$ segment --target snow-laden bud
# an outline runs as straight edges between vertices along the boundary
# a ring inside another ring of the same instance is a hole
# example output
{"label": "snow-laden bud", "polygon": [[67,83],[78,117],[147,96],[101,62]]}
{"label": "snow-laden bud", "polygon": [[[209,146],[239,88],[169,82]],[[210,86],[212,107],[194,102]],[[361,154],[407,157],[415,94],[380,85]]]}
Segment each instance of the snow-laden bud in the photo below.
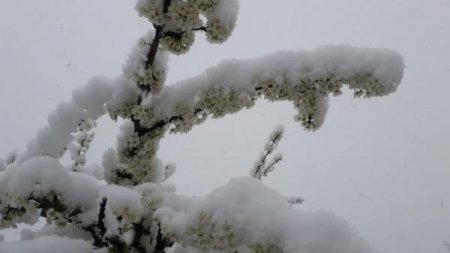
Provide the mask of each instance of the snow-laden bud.
{"label": "snow-laden bud", "polygon": [[138,12],[140,17],[141,16],[147,18],[150,22],[156,25],[161,25],[164,23],[165,19],[165,15],[163,11],[164,7],[164,1],[166,0],[138,0],[135,7],[136,11]]}
{"label": "snow-laden bud", "polygon": [[[126,177],[125,176],[125,165],[121,164],[114,149],[111,148],[106,151],[103,155],[102,160],[102,165],[104,168],[104,177],[105,181],[111,184],[112,183],[122,182],[128,178]],[[125,183],[121,183],[122,186]]]}
{"label": "snow-laden bud", "polygon": [[100,194],[103,199],[107,198],[107,204],[110,208],[115,217],[121,217],[120,222],[119,220],[120,225],[123,229],[128,230],[132,227],[132,223],[138,222],[141,217],[144,210],[141,201],[141,194],[138,192],[126,187],[115,185],[104,185],[100,190]]}
{"label": "snow-laden bud", "polygon": [[206,34],[208,41],[212,43],[221,43],[228,39],[232,32],[236,24],[239,7],[239,2],[236,0],[200,0],[199,5],[198,5],[203,11],[203,13],[207,19]]}
{"label": "snow-laden bud", "polygon": [[228,39],[228,38],[231,34],[232,30],[235,27],[229,27],[223,26],[220,22],[216,20],[212,20],[212,21],[208,20],[207,24],[206,33],[207,40],[212,43],[222,43]]}
{"label": "snow-laden bud", "polygon": [[38,220],[39,216],[39,212],[34,202],[29,201],[24,197],[19,195],[12,192],[1,195],[0,208],[0,229],[7,228],[16,228],[18,223],[35,224]]}
{"label": "snow-laden bud", "polygon": [[195,2],[196,1],[176,0],[172,0],[170,5],[167,11],[167,18],[166,25],[172,30],[191,31],[193,28],[198,27],[202,24],[202,22],[199,16],[199,10]]}
{"label": "snow-laden bud", "polygon": [[317,130],[322,124],[326,114],[328,106],[328,100],[325,94],[320,93],[316,87],[309,84],[302,83],[302,84],[295,86],[298,92],[294,93],[295,98],[292,99],[295,107],[298,113],[295,117],[296,120],[300,122],[304,126],[306,130]]}
{"label": "snow-laden bud", "polygon": [[114,80],[113,83],[114,88],[112,94],[110,98],[107,102],[105,106],[109,115],[111,119],[116,120],[120,117],[125,118],[129,118],[131,115],[131,111],[133,107],[138,99],[139,95],[139,91],[136,87],[136,83],[130,80],[125,77],[121,76],[121,77]]}
{"label": "snow-laden bud", "polygon": [[141,86],[145,87],[149,87],[152,92],[156,93],[160,91],[164,82],[166,77],[166,73],[164,69],[159,66],[151,66],[153,67],[146,68],[141,71],[135,76],[137,83]]}
{"label": "snow-laden bud", "polygon": [[237,112],[242,108],[248,108],[254,105],[254,100],[245,95],[234,88],[222,87],[217,87],[213,87],[212,86],[210,90],[206,90],[204,94],[199,94],[199,101],[198,101],[202,108],[204,108],[211,113],[214,118],[222,117],[229,113]]}
{"label": "snow-laden bud", "polygon": [[120,132],[117,138],[117,149],[119,156],[120,161],[126,159],[124,158],[130,156],[134,149],[138,147],[140,143],[140,140],[138,136],[134,131],[134,126],[132,122],[130,121],[125,121],[120,128]]}
{"label": "snow-laden bud", "polygon": [[370,97],[383,95],[385,92],[383,85],[377,80],[373,77],[371,76],[369,77],[359,77],[349,82],[349,87],[355,87],[354,94],[355,97],[361,97],[370,98]]}
{"label": "snow-laden bud", "polygon": [[140,87],[145,87],[153,93],[157,93],[162,87],[166,77],[167,63],[168,59],[167,52],[163,50],[158,50],[153,61],[153,64],[149,65],[147,61],[149,52],[151,48],[151,44],[154,37],[155,36],[154,31],[151,31],[141,39],[139,41],[129,56],[128,60],[123,69],[125,77]]}
{"label": "snow-laden bud", "polygon": [[127,121],[122,125],[120,133],[118,137],[117,155],[108,152],[107,161],[103,160],[109,166],[105,166],[105,175],[107,180],[121,185],[136,185],[145,182],[160,182],[166,180],[166,169],[161,162],[155,156],[156,153],[159,147],[159,142],[168,128],[163,127],[157,128],[145,134],[141,135],[135,131],[134,125],[131,121]]}
{"label": "snow-laden bud", "polygon": [[190,31],[185,31],[187,32],[173,33],[166,33],[166,35],[161,39],[161,43],[166,50],[170,51],[170,52],[178,55],[186,53],[190,48],[194,42],[195,38],[194,32]]}
{"label": "snow-laden bud", "polygon": [[96,121],[88,119],[81,121],[78,128],[78,132],[74,136],[74,142],[69,145],[68,149],[70,152],[70,156],[73,162],[71,169],[74,171],[79,171],[85,166],[86,162],[86,154],[90,147],[90,145],[93,140],[95,133],[93,129],[96,125]]}
{"label": "snow-laden bud", "polygon": [[219,0],[194,0],[196,3],[199,9],[204,13],[211,13],[214,7],[218,5]]}
{"label": "snow-laden bud", "polygon": [[140,16],[146,17],[153,25],[160,26],[164,26],[172,31],[190,31],[194,28],[201,26],[202,22],[199,15],[200,14],[200,10],[198,6],[197,1],[193,0],[139,0],[135,7]]}

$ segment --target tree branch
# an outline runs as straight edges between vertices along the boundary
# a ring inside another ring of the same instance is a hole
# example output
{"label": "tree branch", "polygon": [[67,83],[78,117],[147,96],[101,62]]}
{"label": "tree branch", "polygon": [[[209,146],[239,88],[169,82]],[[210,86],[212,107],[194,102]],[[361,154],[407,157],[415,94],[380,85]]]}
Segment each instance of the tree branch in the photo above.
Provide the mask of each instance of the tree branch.
{"label": "tree branch", "polygon": [[[149,52],[147,54],[147,59],[145,63],[145,68],[148,69],[152,67],[157,53],[161,38],[164,36],[164,31],[165,25],[157,25],[159,26],[154,26],[156,31],[155,30],[155,35],[151,44]],[[151,90],[151,88],[147,85],[140,83],[138,83],[138,88],[139,86],[140,90],[144,92],[144,95],[147,95]],[[166,14],[171,3],[171,0],[164,0],[163,10],[163,14]]]}
{"label": "tree branch", "polygon": [[102,200],[101,205],[100,203],[100,208],[98,216],[98,221],[97,221],[99,229],[100,229],[100,232],[103,238],[104,234],[105,236],[106,231],[106,227],[104,222],[105,220],[105,211],[107,202],[107,198],[105,196]]}
{"label": "tree branch", "polygon": [[172,241],[170,241],[166,236],[165,238],[161,231],[161,227],[158,223],[158,233],[156,238],[155,253],[163,253],[165,252],[165,248],[170,247],[174,244]]}
{"label": "tree branch", "polygon": [[106,227],[104,222],[105,218],[105,212],[106,208],[107,198],[103,198],[101,203],[100,204],[99,212],[98,214],[97,223],[95,224],[90,225],[86,227],[82,227],[84,230],[90,232],[94,241],[93,245],[98,248],[108,246],[108,243],[103,240],[106,232]]}

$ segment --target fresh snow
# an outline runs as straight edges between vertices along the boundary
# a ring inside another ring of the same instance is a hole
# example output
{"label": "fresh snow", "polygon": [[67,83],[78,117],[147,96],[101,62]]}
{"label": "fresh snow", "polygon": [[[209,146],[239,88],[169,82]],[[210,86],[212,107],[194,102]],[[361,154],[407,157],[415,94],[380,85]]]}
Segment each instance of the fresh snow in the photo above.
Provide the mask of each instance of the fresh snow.
{"label": "fresh snow", "polygon": [[[239,5],[238,0],[174,0],[166,7],[163,0],[138,0],[136,6],[138,13],[153,23],[155,28],[140,39],[123,67],[123,74],[115,79],[95,77],[85,86],[75,90],[70,101],[60,103],[48,118],[48,125],[38,131],[23,153],[15,153],[0,162],[0,228],[13,227],[20,223],[34,224],[45,219],[46,225],[35,231],[21,230],[21,242],[0,242],[0,252],[83,252],[108,252],[107,247],[130,247],[134,250],[152,252],[166,239],[175,244],[167,252],[225,252],[350,253],[371,253],[376,252],[348,226],[346,222],[325,211],[312,212],[293,207],[292,203],[301,203],[301,198],[287,198],[263,184],[261,180],[283,156],[276,154],[267,162],[283,134],[283,127],[278,127],[271,135],[250,177],[236,178],[203,197],[192,197],[178,194],[173,185],[163,183],[175,170],[174,164],[164,165],[156,156],[160,141],[167,132],[187,132],[211,116],[217,118],[253,106],[259,97],[274,101],[285,100],[292,102],[297,111],[296,119],[308,130],[317,130],[323,122],[327,109],[328,95],[339,95],[345,84],[359,97],[383,96],[395,92],[402,78],[404,65],[401,55],[386,49],[368,49],[343,45],[325,46],[309,51],[280,51],[259,58],[242,60],[232,59],[221,62],[197,76],[164,87],[169,53],[180,54],[187,52],[193,43],[195,31],[203,31],[210,43],[222,43],[230,36],[236,24]],[[94,135],[93,129],[97,119],[107,113],[114,119],[123,118],[125,122],[118,137],[117,149],[108,149],[103,158],[102,165],[86,166],[86,154]],[[160,44],[149,65],[151,44],[155,38],[160,38]],[[60,160],[68,149],[74,164],[70,166],[64,166]]]}

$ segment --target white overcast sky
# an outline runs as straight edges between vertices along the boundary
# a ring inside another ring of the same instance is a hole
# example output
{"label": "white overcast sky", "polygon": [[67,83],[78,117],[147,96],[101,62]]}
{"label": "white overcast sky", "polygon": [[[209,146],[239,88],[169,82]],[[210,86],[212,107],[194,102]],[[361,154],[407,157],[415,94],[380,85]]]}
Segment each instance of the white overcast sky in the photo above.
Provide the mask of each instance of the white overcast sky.
{"label": "white overcast sky", "polygon": [[[355,100],[349,93],[331,99],[330,108],[323,127],[314,133],[306,132],[293,121],[294,110],[289,103],[260,103],[253,109],[218,120],[210,120],[187,135],[175,135],[162,140],[160,155],[164,160],[176,162],[178,170],[171,180],[183,193],[202,195],[233,177],[246,175],[262,148],[271,130],[280,123],[285,125],[286,132],[278,150],[284,154],[284,160],[266,181],[269,186],[288,196],[302,195],[306,202],[298,208],[317,210],[326,209],[345,219],[363,237],[382,252],[403,253],[419,252],[428,253],[447,252],[442,243],[450,239],[450,0],[241,0],[241,9],[237,27],[232,37],[223,45],[208,45],[201,35],[187,56],[171,57],[169,83],[193,75],[225,58],[249,58],[282,49],[308,49],[327,44],[349,44],[357,46],[391,48],[404,55],[406,65],[404,79],[397,92],[389,97]],[[73,89],[85,84],[93,75],[118,76],[129,51],[136,40],[151,26],[134,12],[134,1],[116,0],[0,0],[0,158],[15,148],[23,150],[25,145],[46,122],[46,117],[58,102],[69,99]],[[100,123],[90,162],[99,163],[102,152],[115,142],[116,125],[104,118]]]}

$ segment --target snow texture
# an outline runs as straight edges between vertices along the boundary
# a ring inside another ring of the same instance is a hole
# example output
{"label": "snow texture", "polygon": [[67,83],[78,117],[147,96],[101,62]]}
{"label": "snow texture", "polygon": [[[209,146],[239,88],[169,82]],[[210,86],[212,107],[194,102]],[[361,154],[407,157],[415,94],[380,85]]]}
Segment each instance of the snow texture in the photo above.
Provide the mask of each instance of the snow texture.
{"label": "snow texture", "polygon": [[[111,185],[103,185],[92,177],[79,173],[66,171],[56,160],[48,157],[38,157],[9,168],[0,174],[1,204],[9,206],[18,205],[17,198],[23,197],[44,198],[52,192],[68,208],[82,205],[84,211],[76,219],[86,226],[97,220],[99,199],[107,198],[107,214],[108,234],[115,235],[119,233],[118,226],[127,226],[148,215],[153,215],[161,223],[164,233],[172,236],[182,245],[203,249],[227,250],[232,249],[257,250],[276,248],[285,252],[310,252],[333,253],[364,253],[373,252],[371,248],[353,232],[345,222],[326,212],[309,212],[296,210],[281,196],[275,191],[267,187],[258,180],[251,178],[239,178],[231,180],[228,184],[217,189],[204,198],[191,198],[176,194],[173,187],[156,184],[144,184],[133,189]],[[87,235],[78,227],[69,227],[64,228],[48,228],[35,233],[26,231],[22,233],[23,239],[34,239],[39,248],[42,242],[55,241],[57,248],[59,243],[71,245],[73,243],[80,252],[89,252],[85,244],[70,240],[61,240],[47,235],[60,235],[83,239]],[[0,244],[6,250],[28,250],[26,244]],[[129,223],[119,223],[115,217],[120,217]]]}
{"label": "snow texture", "polygon": [[[11,208],[18,210],[24,207],[25,213],[16,217],[19,220],[12,220],[33,224],[37,222],[38,214],[36,205],[40,202],[45,202],[44,200],[59,202],[64,208],[65,212],[74,214],[73,219],[79,219],[81,223],[89,225],[97,219],[99,202],[106,196],[108,203],[108,208],[117,216],[125,216],[127,222],[134,222],[141,216],[143,209],[140,199],[141,197],[139,193],[125,187],[110,185],[106,185],[92,176],[82,173],[67,171],[59,162],[52,158],[48,157],[37,157],[28,160],[18,165],[11,166],[5,171],[0,173],[0,214],[2,218],[3,226],[10,226],[13,224],[5,211]],[[40,208],[46,208],[44,205]]]}
{"label": "snow texture", "polygon": [[60,103],[57,107],[56,110],[49,115],[48,120],[48,126],[38,131],[36,138],[28,143],[26,152],[18,157],[20,163],[32,157],[46,155],[55,158],[60,158],[67,149],[68,146],[74,139],[72,135],[83,122],[90,120],[95,120],[105,113],[104,107],[105,103],[109,100],[112,94],[112,87],[109,81],[101,77],[97,77],[89,81],[87,85],[74,91],[72,97],[72,101]]}
{"label": "snow texture", "polygon": [[98,76],[91,79],[86,86],[80,88],[73,91],[73,100],[75,104],[81,108],[85,109],[89,114],[90,118],[95,120],[100,116],[104,115],[105,111],[104,104],[109,100],[111,96],[113,91],[111,81],[101,76]]}
{"label": "snow texture", "polygon": [[228,184],[213,191],[203,199],[188,205],[182,205],[169,199],[164,202],[166,206],[156,211],[156,215],[169,233],[182,240],[186,245],[206,249],[219,249],[227,252],[240,249],[244,246],[248,248],[272,249],[277,248],[283,252],[309,252],[332,253],[365,253],[374,252],[366,242],[358,237],[346,222],[325,211],[311,212],[297,210],[275,191],[262,184],[259,180],[251,178],[237,178],[231,180]]}
{"label": "snow texture", "polygon": [[[373,49],[359,48],[346,45],[322,46],[314,51],[279,51],[263,57],[245,60],[226,60],[208,69],[202,74],[196,77],[188,79],[166,87],[159,95],[149,97],[146,103],[148,107],[157,108],[163,115],[171,115],[175,111],[175,107],[179,104],[187,105],[193,107],[205,91],[220,87],[226,90],[236,89],[241,94],[249,93],[260,80],[276,80],[284,77],[291,85],[300,80],[308,81],[333,80],[352,81],[359,77],[372,76],[382,85],[382,89],[378,95],[387,95],[395,91],[402,78],[404,65],[401,56],[393,51],[385,49]],[[356,83],[349,86],[354,89],[363,88]]]}

